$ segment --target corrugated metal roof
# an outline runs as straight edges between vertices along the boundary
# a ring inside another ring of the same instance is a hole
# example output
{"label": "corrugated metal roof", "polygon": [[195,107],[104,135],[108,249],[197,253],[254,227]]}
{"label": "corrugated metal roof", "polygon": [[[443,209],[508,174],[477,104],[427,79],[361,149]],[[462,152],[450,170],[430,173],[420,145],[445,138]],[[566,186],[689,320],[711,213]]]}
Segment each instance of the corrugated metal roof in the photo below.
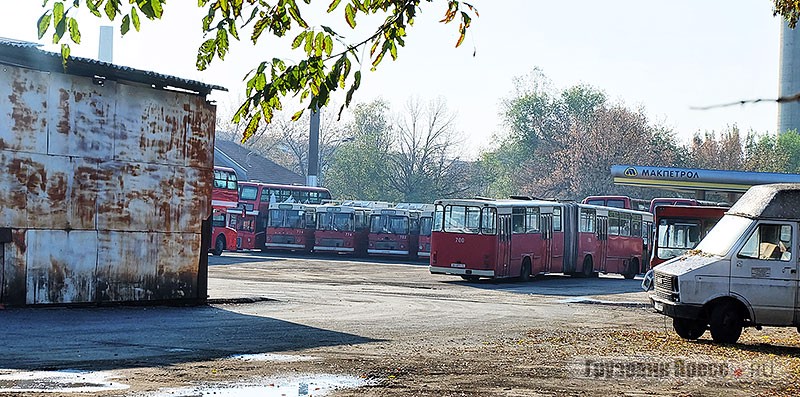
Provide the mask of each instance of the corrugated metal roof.
{"label": "corrugated metal roof", "polygon": [[[67,63],[66,73],[69,74],[90,77],[97,77],[117,81],[121,80],[146,84],[160,88],[173,87],[179,89],[195,92],[201,95],[208,95],[212,90],[227,91],[224,87],[162,74],[150,71],[146,71],[87,58],[77,57],[70,57]],[[0,63],[32,69],[57,73],[65,73],[62,63],[61,54],[39,49],[40,44],[5,38],[0,38]]]}

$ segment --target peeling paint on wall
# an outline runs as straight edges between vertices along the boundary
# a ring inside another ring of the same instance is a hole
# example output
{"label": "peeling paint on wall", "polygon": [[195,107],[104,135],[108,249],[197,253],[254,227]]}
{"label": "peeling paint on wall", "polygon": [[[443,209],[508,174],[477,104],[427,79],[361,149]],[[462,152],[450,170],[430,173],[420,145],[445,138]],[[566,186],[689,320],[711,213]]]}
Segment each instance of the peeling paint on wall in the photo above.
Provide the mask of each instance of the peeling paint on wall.
{"label": "peeling paint on wall", "polygon": [[199,95],[154,89],[146,86],[105,81],[102,85],[94,84],[94,79],[0,65],[0,125],[0,166],[0,227],[12,228],[14,242],[4,244],[0,269],[0,303],[21,305],[180,300],[198,299],[198,272],[202,222],[210,215],[210,202],[215,108]]}

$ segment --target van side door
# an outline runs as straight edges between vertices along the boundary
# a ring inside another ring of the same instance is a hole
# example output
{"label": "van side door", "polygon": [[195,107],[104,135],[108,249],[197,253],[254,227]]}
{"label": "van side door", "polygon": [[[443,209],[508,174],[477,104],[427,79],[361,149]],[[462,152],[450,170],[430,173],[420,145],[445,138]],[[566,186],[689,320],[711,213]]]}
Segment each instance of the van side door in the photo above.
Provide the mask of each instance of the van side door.
{"label": "van side door", "polygon": [[732,294],[741,296],[751,305],[755,315],[754,322],[763,325],[792,325],[795,320],[795,303],[797,299],[798,280],[797,267],[797,250],[795,244],[797,236],[797,224],[771,220],[759,222],[736,253],[732,255],[730,290]]}

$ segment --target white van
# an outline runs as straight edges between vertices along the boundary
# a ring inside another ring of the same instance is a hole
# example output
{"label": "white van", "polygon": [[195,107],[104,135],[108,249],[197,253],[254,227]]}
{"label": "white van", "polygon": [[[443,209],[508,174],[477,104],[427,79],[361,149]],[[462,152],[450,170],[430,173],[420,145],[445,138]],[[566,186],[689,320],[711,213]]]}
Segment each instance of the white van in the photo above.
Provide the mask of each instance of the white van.
{"label": "white van", "polygon": [[708,328],[714,341],[721,343],[736,343],[744,326],[800,326],[800,296],[798,292],[798,262],[797,247],[800,222],[800,184],[773,184],[756,186],[748,190],[705,237],[695,249],[682,256],[655,267],[651,278],[647,276],[643,286],[649,290],[649,281],[655,286],[650,298],[656,311],[673,318],[673,326],[678,335],[686,339],[698,339]]}

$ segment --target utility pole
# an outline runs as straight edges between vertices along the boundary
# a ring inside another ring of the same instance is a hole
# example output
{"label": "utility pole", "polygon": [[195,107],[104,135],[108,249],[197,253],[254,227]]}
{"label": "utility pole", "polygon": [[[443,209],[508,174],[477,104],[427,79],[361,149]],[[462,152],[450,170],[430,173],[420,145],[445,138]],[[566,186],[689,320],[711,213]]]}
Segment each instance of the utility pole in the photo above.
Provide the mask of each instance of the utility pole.
{"label": "utility pole", "polygon": [[309,145],[307,178],[307,185],[316,187],[318,184],[319,162],[319,140],[320,118],[319,109],[315,109],[311,111],[310,122]]}

